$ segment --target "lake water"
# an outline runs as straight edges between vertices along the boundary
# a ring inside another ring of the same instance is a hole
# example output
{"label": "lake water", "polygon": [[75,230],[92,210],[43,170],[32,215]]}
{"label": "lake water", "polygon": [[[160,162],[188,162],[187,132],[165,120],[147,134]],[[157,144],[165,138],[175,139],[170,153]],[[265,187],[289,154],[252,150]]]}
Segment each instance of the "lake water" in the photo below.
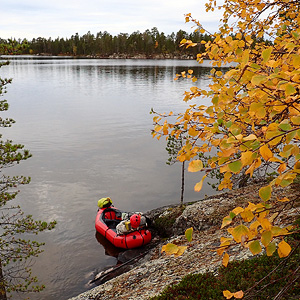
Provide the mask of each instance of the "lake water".
{"label": "lake water", "polygon": [[[34,218],[49,221],[55,219],[58,223],[56,229],[50,232],[40,234],[37,239],[46,243],[45,250],[36,261],[33,267],[34,272],[46,288],[41,294],[30,295],[30,299],[63,300],[76,295],[92,287],[87,284],[93,277],[93,272],[116,263],[116,258],[110,255],[97,238],[94,226],[94,222],[97,210],[97,200],[102,197],[110,196],[115,206],[126,211],[144,211],[180,201],[181,172],[179,163],[172,166],[165,165],[168,157],[163,140],[153,139],[150,133],[152,126],[151,108],[160,112],[182,112],[189,105],[182,101],[184,91],[195,85],[206,88],[210,81],[203,76],[209,72],[208,61],[203,68],[194,61],[172,60],[100,60],[35,58],[11,59],[11,65],[0,68],[0,77],[14,78],[5,97],[11,106],[6,115],[17,120],[12,128],[3,129],[4,137],[23,144],[34,154],[32,158],[15,167],[5,171],[18,175],[31,176],[32,182],[27,186],[22,187],[17,199],[25,213],[33,214]],[[201,174],[186,174],[185,201],[192,201],[203,198],[205,194],[211,194],[212,190],[206,185],[200,194],[193,191],[193,185],[201,179]],[[200,78],[194,85],[190,80],[174,81],[175,74],[192,68]]]}

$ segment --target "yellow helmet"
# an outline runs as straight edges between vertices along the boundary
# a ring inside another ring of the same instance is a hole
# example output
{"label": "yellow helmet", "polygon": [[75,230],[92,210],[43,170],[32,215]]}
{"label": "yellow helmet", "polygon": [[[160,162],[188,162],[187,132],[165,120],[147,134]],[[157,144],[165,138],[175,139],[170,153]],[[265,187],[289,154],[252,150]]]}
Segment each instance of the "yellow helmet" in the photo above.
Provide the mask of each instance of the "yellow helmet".
{"label": "yellow helmet", "polygon": [[104,197],[106,198],[102,198],[98,200],[98,206],[99,208],[108,207],[112,205],[112,202],[110,198],[108,197]]}

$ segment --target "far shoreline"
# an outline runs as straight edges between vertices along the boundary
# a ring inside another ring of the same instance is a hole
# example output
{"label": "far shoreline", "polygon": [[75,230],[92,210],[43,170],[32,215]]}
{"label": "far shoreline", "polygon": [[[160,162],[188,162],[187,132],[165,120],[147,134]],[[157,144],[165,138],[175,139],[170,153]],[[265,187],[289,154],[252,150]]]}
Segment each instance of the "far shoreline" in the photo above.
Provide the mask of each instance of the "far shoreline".
{"label": "far shoreline", "polygon": [[152,59],[163,60],[196,60],[196,57],[187,54],[181,55],[166,54],[162,55],[163,54],[151,55],[137,54],[133,55],[127,54],[116,54],[116,53],[109,55],[99,55],[101,54],[93,55],[71,55],[65,54],[57,55],[53,55],[50,53],[41,53],[37,54],[16,54],[12,55],[6,54],[0,54],[0,59],[6,59],[11,58],[15,59],[20,58],[20,59],[27,58],[43,58],[47,59],[51,58],[56,59],[62,58],[63,59],[143,59],[148,60]]}

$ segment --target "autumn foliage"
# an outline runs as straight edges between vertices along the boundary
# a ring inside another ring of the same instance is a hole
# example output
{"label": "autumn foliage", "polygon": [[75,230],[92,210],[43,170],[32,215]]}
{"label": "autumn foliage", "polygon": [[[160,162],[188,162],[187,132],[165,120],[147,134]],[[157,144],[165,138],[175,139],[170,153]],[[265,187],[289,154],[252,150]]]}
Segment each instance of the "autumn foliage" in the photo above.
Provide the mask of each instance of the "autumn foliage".
{"label": "autumn foliage", "polygon": [[[180,162],[189,161],[189,172],[208,172],[219,169],[223,176],[218,189],[233,189],[233,175],[242,174],[251,178],[256,171],[266,174],[270,169],[275,176],[259,190],[261,202],[257,204],[250,203],[246,208],[237,207],[223,220],[222,229],[233,224],[238,219],[239,225],[227,229],[231,236],[222,238],[218,253],[223,256],[223,266],[228,265],[229,257],[227,251],[232,244],[239,244],[248,248],[255,255],[266,249],[267,255],[272,255],[276,250],[281,258],[290,255],[291,246],[282,238],[291,233],[292,227],[281,228],[273,224],[280,212],[276,210],[276,205],[291,201],[286,197],[271,202],[272,190],[278,186],[285,188],[292,184],[300,173],[300,12],[300,5],[298,1],[284,0],[272,0],[224,1],[220,7],[216,1],[210,0],[206,5],[207,12],[217,9],[223,9],[223,18],[217,33],[212,34],[212,41],[202,42],[205,46],[206,52],[198,54],[197,61],[201,64],[205,58],[211,61],[211,83],[207,91],[193,85],[185,94],[184,101],[198,100],[199,104],[190,105],[186,111],[178,114],[157,114],[154,118],[153,137],[185,135],[185,142],[177,157]],[[196,31],[207,32],[198,21],[192,18],[191,14],[186,14],[186,21],[194,24]],[[192,69],[176,75],[176,79],[186,77],[196,82]],[[232,297],[242,298],[244,293],[224,291],[224,296],[228,299]],[[180,44],[184,47],[193,47],[197,45],[197,41],[183,39]],[[195,186],[195,191],[200,191],[207,175],[202,173],[202,178]],[[206,166],[199,158],[199,154],[207,154],[211,156]],[[210,99],[210,106],[201,105],[201,98]]]}

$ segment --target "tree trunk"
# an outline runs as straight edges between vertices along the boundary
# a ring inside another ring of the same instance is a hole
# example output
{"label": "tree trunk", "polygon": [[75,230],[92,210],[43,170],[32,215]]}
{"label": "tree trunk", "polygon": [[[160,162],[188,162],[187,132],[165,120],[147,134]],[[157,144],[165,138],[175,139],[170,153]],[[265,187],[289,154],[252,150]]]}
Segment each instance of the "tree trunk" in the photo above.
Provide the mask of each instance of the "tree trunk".
{"label": "tree trunk", "polygon": [[185,172],[184,174],[185,170],[185,163],[183,160],[182,165],[182,169],[181,184],[181,205],[183,205],[184,195],[184,180],[185,178],[184,179]]}
{"label": "tree trunk", "polygon": [[5,285],[5,284],[2,268],[1,259],[0,262],[0,300],[7,300]]}

